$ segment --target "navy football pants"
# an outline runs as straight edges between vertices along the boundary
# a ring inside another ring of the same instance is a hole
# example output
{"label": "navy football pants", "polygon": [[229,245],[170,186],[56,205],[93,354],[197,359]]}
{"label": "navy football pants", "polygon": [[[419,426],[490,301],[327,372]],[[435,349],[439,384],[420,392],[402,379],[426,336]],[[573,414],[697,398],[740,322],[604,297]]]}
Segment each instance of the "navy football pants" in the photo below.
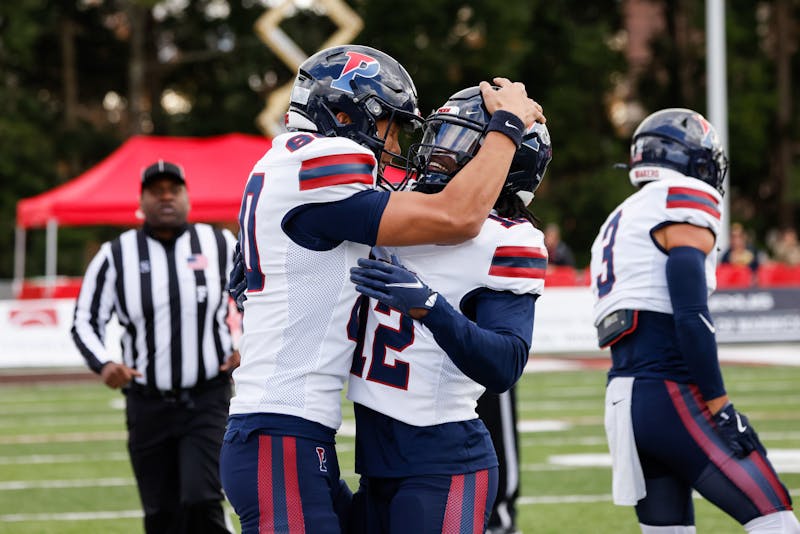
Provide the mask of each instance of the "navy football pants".
{"label": "navy football pants", "polygon": [[271,435],[255,432],[246,434],[229,429],[224,438],[220,460],[223,487],[240,520],[243,534],[291,534],[303,532],[310,534],[337,534],[347,531],[347,522],[352,495],[344,482],[340,480],[338,460],[333,443],[291,436]]}
{"label": "navy football pants", "polygon": [[362,478],[358,492],[353,496],[353,534],[442,534],[446,533],[471,534],[483,534],[497,491],[498,472],[497,467],[468,474],[415,476],[404,478]]}
{"label": "navy football pants", "polygon": [[736,458],[715,432],[710,415],[696,386],[655,379],[636,378],[633,388],[632,415],[635,438],[646,482],[647,496],[637,504],[636,510],[640,523],[657,526],[694,524],[694,513],[691,495],[692,488],[742,524],[758,517],[779,511],[791,510],[791,499],[765,454],[755,451],[745,458]]}

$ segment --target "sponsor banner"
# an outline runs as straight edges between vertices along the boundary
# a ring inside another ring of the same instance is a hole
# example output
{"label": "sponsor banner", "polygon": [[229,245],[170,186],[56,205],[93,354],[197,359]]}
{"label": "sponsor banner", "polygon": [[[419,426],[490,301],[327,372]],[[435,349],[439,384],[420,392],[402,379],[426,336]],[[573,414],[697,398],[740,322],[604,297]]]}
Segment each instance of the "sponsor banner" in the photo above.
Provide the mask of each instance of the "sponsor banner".
{"label": "sponsor banner", "polygon": [[[75,346],[70,332],[75,304],[75,299],[33,299],[29,300],[0,300],[0,367],[21,367],[82,366],[86,363]],[[121,356],[120,342],[121,328],[114,318],[106,329],[106,345],[110,358],[119,360]]]}
{"label": "sponsor banner", "polygon": [[[0,367],[84,366],[84,361],[74,345],[70,332],[75,303],[74,299],[0,300]],[[778,342],[800,342],[800,288],[773,289],[721,290],[711,296],[709,303],[719,342],[724,344]],[[600,354],[592,316],[593,302],[591,291],[588,287],[557,287],[544,290],[544,295],[537,300],[532,350],[534,354],[583,353]],[[106,345],[110,358],[120,361],[120,347],[121,327],[113,318],[107,328]]]}
{"label": "sponsor banner", "polygon": [[786,342],[800,341],[800,288],[781,288],[755,289],[719,290],[709,298],[709,308],[713,318],[718,342],[723,343]]}
{"label": "sponsor banner", "polygon": [[593,324],[593,297],[589,287],[556,287],[554,288],[545,288],[543,295],[536,301],[532,354],[599,352],[596,329]]}

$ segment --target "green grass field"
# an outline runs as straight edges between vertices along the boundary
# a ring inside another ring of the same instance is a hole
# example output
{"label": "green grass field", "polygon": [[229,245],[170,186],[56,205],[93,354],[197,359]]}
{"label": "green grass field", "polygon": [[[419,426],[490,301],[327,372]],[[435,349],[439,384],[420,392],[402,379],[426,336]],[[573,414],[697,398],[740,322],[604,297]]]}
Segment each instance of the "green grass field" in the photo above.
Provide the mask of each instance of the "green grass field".
{"label": "green grass field", "polygon": [[[28,534],[142,533],[139,502],[125,447],[123,397],[98,383],[70,384],[37,383],[22,385],[0,385],[0,533]],[[525,374],[518,389],[522,424],[522,495],[520,503],[520,526],[525,534],[567,533],[620,534],[639,532],[632,508],[612,506],[610,498],[610,468],[603,463],[607,451],[603,430],[602,411],[605,377],[603,369]],[[724,367],[728,389],[738,408],[750,417],[795,500],[800,493],[800,367],[729,366]],[[743,532],[739,525],[699,498],[696,502],[697,532],[718,534]],[[353,464],[353,437],[341,432],[338,441],[340,461],[351,488],[356,486]],[[352,428],[351,409],[344,407],[347,419],[345,428]]]}

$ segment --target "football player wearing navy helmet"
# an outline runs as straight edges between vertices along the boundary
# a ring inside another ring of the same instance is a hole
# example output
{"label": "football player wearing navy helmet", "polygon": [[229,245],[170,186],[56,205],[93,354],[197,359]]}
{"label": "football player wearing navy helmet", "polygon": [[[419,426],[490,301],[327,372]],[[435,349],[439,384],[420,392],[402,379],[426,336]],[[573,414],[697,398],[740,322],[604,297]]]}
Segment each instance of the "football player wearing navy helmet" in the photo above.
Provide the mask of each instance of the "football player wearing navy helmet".
{"label": "football player wearing navy helmet", "polygon": [[[373,151],[380,163],[387,164],[391,158],[394,165],[405,167],[402,155],[386,147],[387,135],[393,129],[414,130],[423,123],[417,105],[417,92],[411,77],[403,66],[387,54],[368,46],[346,45],[324,50],[310,57],[300,65],[290,99],[290,106],[286,116],[287,130],[317,132],[325,136],[337,136],[349,138]],[[386,125],[378,131],[379,121],[385,121]]]}
{"label": "football player wearing navy helmet", "polygon": [[645,172],[636,172],[635,168],[653,166],[672,169],[684,175],[696,178],[710,185],[724,195],[723,182],[727,171],[728,163],[718,135],[714,127],[700,114],[692,110],[681,108],[669,108],[655,112],[643,120],[634,132],[630,149],[630,178],[633,184],[638,186],[653,179]]}
{"label": "football player wearing navy helmet", "polygon": [[716,287],[717,236],[720,230],[722,185],[728,164],[715,130],[698,112],[674,107],[653,113],[639,125],[632,137],[630,179],[639,189],[613,210],[600,229],[591,249],[592,290],[595,297],[594,315],[600,347],[610,347],[612,363],[606,388],[605,423],[613,469],[612,496],[616,505],[633,505],[643,534],[696,532],[692,494],[695,490],[743,525],[748,534],[800,533],[800,525],[792,511],[791,498],[774,469],[751,423],[729,400],[718,359],[714,324],[708,308],[708,296]]}
{"label": "football player wearing navy helmet", "polygon": [[[523,131],[500,196],[477,237],[455,246],[376,247],[372,253],[385,261],[362,259],[350,275],[359,292],[371,298],[361,309],[364,339],[357,349],[349,381],[348,396],[356,405],[356,470],[362,477],[357,499],[367,508],[365,532],[481,532],[514,521],[495,513],[493,503],[498,496],[507,511],[518,480],[515,445],[504,445],[500,455],[495,453],[494,438],[476,412],[476,402],[485,390],[493,393],[492,404],[510,402],[509,390],[521,376],[531,346],[535,301],[542,292],[547,259],[542,232],[535,227],[527,208],[553,154],[545,125],[538,124]],[[474,160],[490,129],[491,118],[478,86],[459,91],[425,120],[423,142],[410,150],[410,160],[414,161],[416,181],[407,187],[432,195],[449,186],[460,169]],[[474,503],[470,513],[456,512],[454,502]],[[459,276],[453,276],[453,264],[459,265]],[[498,455],[504,464],[498,468]]]}
{"label": "football player wearing navy helmet", "polygon": [[501,187],[520,137],[505,126],[506,122],[520,128],[543,118],[540,107],[527,96],[524,85],[495,77],[496,91],[486,82],[481,83],[494,124],[481,152],[437,195],[379,190],[376,179],[395,156],[403,153],[399,141],[403,128],[419,122],[414,84],[404,69],[384,52],[357,45],[343,45],[319,52],[303,63],[298,73],[287,118],[288,132],[274,137],[269,151],[256,163],[245,186],[239,218],[240,257],[230,278],[245,293],[242,336],[240,349],[241,363],[234,376],[236,394],[231,406],[220,462],[224,491],[240,517],[243,533],[292,530],[334,534],[345,530],[351,494],[341,479],[334,441],[341,419],[341,392],[357,341],[348,324],[358,294],[348,279],[349,268],[375,244],[397,245],[464,241],[477,234]]}
{"label": "football player wearing navy helmet", "polygon": [[[485,106],[479,87],[469,87],[452,95],[445,104],[432,113],[426,120],[423,138],[420,144],[412,145],[410,158],[419,177],[413,185],[414,190],[429,193],[441,191],[458,171],[476,156],[484,141],[491,116]],[[548,128],[542,123],[534,123],[523,133],[521,143],[514,156],[499,198],[503,204],[510,205],[505,211],[516,205],[517,216],[524,216],[526,206],[531,203],[552,157],[552,147]]]}

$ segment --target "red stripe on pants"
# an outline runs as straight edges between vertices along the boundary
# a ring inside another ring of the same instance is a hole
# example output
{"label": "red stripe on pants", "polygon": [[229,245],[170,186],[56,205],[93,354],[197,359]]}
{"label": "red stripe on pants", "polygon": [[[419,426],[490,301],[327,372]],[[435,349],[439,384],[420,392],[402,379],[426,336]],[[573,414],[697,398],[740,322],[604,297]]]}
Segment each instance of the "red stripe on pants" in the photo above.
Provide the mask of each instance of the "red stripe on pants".
{"label": "red stripe on pants", "polygon": [[475,473],[475,493],[473,523],[473,534],[482,534],[484,530],[484,517],[485,513],[488,488],[488,470],[483,470]]}
{"label": "red stripe on pants", "polygon": [[297,465],[296,438],[290,437],[283,437],[284,461],[284,471],[288,525],[290,534],[305,534],[305,530],[304,517],[301,497],[299,489],[299,485]]}
{"label": "red stripe on pants", "polygon": [[272,473],[272,457],[271,436],[259,436],[258,461],[258,468],[257,485],[259,509],[259,532],[274,532],[273,490]]}
{"label": "red stripe on pants", "polygon": [[463,496],[464,492],[464,475],[456,475],[452,477],[446,507],[442,530],[442,534],[459,534],[461,530]]}

